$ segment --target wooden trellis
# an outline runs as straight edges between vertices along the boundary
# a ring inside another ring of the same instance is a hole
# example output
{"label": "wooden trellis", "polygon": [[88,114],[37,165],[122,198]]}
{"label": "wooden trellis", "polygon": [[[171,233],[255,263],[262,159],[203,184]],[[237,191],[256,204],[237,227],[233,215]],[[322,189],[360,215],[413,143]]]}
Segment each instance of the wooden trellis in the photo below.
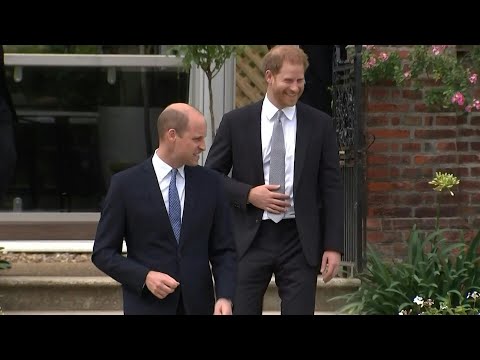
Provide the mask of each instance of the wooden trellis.
{"label": "wooden trellis", "polygon": [[241,54],[237,55],[236,68],[236,94],[235,105],[237,108],[259,100],[264,97],[266,89],[266,85],[261,67],[263,57],[267,51],[266,45],[261,45],[257,46],[246,46]]}

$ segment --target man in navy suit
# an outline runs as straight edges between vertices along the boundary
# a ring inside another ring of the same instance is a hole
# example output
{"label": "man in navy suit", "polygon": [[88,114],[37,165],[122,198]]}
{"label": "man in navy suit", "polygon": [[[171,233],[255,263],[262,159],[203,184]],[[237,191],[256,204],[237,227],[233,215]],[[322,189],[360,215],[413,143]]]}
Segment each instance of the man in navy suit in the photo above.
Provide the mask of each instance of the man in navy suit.
{"label": "man in navy suit", "polygon": [[[232,303],[236,281],[236,255],[229,209],[221,178],[217,173],[198,165],[199,156],[205,149],[206,123],[203,115],[196,109],[187,104],[176,103],[167,107],[160,115],[157,122],[159,140],[159,146],[154,155],[143,162],[113,176],[102,210],[93,248],[92,261],[99,269],[122,284],[124,314],[211,314],[232,315]],[[122,256],[122,243],[125,238],[128,255]],[[178,217],[172,214],[178,211]]]}
{"label": "man in navy suit", "polygon": [[[266,97],[260,101],[232,111],[224,115],[204,165],[221,173],[232,205],[234,234],[239,260],[237,288],[234,301],[236,314],[261,314],[264,294],[274,273],[279,291],[282,314],[314,314],[317,277],[320,270],[324,283],[329,281],[337,274],[343,248],[343,187],[340,174],[338,147],[332,118],[324,112],[298,101],[303,92],[308,59],[304,51],[296,46],[279,45],[271,49],[265,56],[263,66],[267,88]],[[283,125],[283,140],[274,142],[282,145],[283,151],[275,151],[275,164],[283,163],[283,178],[278,176],[279,170],[272,171],[281,182],[270,182],[274,130],[280,128],[278,121]],[[278,191],[282,182],[285,191]]]}
{"label": "man in navy suit", "polygon": [[5,73],[4,56],[3,46],[0,44],[0,202],[7,191],[13,176],[15,168],[17,156],[15,147],[14,130],[14,124],[16,121],[16,114],[10,94],[7,86]]}

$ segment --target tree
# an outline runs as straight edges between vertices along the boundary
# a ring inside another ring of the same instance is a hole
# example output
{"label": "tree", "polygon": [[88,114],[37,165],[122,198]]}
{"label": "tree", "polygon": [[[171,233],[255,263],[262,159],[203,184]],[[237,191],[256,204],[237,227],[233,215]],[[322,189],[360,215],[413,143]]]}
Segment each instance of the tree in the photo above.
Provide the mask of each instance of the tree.
{"label": "tree", "polygon": [[215,124],[213,106],[213,101],[212,80],[218,73],[228,59],[235,53],[241,50],[241,46],[235,45],[230,46],[228,45],[178,45],[172,48],[172,51],[179,55],[183,55],[183,62],[186,67],[190,67],[192,63],[201,68],[207,77],[209,94],[209,101],[210,115],[212,139],[215,137]]}

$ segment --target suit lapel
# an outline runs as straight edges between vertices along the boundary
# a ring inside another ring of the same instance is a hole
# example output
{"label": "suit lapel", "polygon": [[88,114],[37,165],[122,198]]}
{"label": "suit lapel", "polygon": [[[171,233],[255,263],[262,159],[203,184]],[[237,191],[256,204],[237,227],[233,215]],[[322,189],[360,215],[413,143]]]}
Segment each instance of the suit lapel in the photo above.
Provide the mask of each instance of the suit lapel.
{"label": "suit lapel", "polygon": [[248,120],[246,123],[246,134],[253,134],[247,138],[251,140],[250,149],[252,154],[246,155],[248,159],[250,159],[253,169],[254,175],[256,178],[256,184],[264,184],[263,159],[262,151],[261,134],[261,113],[262,105],[263,101],[260,101],[253,105],[247,118]]}
{"label": "suit lapel", "polygon": [[296,136],[295,153],[294,176],[294,193],[304,166],[307,154],[307,150],[310,142],[311,126],[312,128],[311,120],[306,114],[301,104],[297,102],[297,127]]}
{"label": "suit lapel", "polygon": [[179,246],[182,247],[184,243],[185,239],[187,239],[189,235],[189,226],[184,224],[190,224],[195,215],[194,212],[195,200],[194,198],[196,193],[201,191],[197,182],[194,178],[194,173],[191,167],[185,165],[185,190],[184,207],[182,219],[182,223],[179,241]]}

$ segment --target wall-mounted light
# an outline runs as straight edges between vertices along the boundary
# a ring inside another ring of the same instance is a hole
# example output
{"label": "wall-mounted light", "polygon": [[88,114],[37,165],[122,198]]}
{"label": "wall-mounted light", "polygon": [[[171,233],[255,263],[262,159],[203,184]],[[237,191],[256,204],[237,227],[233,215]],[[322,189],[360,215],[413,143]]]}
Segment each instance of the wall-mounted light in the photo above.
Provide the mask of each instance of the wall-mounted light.
{"label": "wall-mounted light", "polygon": [[21,66],[14,66],[13,78],[16,83],[18,83],[22,81],[23,77],[23,67]]}
{"label": "wall-mounted light", "polygon": [[114,85],[116,81],[116,71],[115,67],[109,67],[107,70],[107,81],[110,85]]}

